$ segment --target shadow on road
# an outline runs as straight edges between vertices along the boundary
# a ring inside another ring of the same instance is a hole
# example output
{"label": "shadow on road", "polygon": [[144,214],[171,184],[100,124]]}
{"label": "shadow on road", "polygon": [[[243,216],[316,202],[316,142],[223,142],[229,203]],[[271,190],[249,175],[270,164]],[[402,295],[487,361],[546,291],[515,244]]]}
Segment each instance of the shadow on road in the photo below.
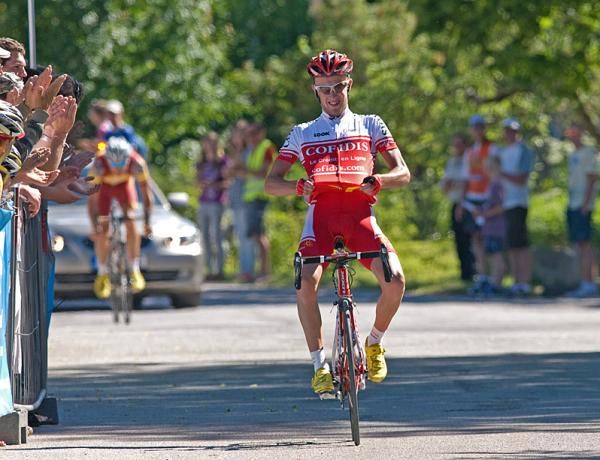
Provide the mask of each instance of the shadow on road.
{"label": "shadow on road", "polygon": [[[61,426],[43,427],[36,432],[67,438],[79,449],[89,440],[100,438],[143,441],[151,441],[159,438],[169,444],[155,449],[237,450],[288,446],[296,450],[316,444],[322,447],[348,445],[349,429],[347,415],[334,400],[319,401],[310,391],[311,366],[306,363],[262,363],[201,367],[174,367],[163,364],[92,366],[79,369],[65,368],[51,370],[49,390],[59,397],[62,414]],[[478,356],[466,357],[388,359],[390,377],[381,385],[369,384],[360,397],[363,439],[445,435],[543,432],[596,433],[600,431],[600,353],[565,353],[559,354]],[[531,458],[541,455],[547,458],[570,458],[566,452],[514,452],[511,458]],[[464,458],[479,455],[475,452],[448,452]],[[178,441],[199,441],[198,447],[178,445]],[[585,458],[587,453],[577,452],[576,458]],[[600,456],[600,452],[590,452],[589,458]],[[495,458],[510,458],[496,452]]]}

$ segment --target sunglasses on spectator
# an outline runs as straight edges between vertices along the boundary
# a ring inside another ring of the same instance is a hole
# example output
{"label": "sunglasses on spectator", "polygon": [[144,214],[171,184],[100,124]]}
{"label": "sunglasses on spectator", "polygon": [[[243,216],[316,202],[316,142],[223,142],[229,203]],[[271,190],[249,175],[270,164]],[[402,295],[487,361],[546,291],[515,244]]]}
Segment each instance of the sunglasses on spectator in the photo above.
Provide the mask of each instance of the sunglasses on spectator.
{"label": "sunglasses on spectator", "polygon": [[0,141],[9,141],[23,138],[25,135],[25,133],[21,133],[21,134],[17,136],[13,136],[2,134],[0,132]]}
{"label": "sunglasses on spectator", "polygon": [[329,95],[333,93],[335,94],[339,94],[343,92],[350,85],[350,81],[348,80],[336,84],[328,85],[315,85],[314,88],[320,93],[324,95]]}

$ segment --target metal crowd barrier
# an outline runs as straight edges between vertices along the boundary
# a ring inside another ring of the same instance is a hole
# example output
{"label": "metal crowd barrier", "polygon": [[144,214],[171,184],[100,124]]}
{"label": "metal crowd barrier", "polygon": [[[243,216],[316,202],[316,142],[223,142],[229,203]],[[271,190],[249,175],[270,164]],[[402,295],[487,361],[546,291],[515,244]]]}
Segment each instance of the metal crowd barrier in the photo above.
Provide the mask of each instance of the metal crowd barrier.
{"label": "metal crowd barrier", "polygon": [[17,193],[15,194],[15,216],[13,220],[12,272],[13,280],[10,298],[9,331],[13,331],[8,340],[9,371],[11,376],[13,400],[15,408],[35,411],[43,402],[47,393],[47,377],[48,363],[47,359],[48,311],[48,282],[53,262],[53,255],[49,245],[47,217],[47,207],[44,203],[39,213],[33,218],[29,216],[27,209]]}

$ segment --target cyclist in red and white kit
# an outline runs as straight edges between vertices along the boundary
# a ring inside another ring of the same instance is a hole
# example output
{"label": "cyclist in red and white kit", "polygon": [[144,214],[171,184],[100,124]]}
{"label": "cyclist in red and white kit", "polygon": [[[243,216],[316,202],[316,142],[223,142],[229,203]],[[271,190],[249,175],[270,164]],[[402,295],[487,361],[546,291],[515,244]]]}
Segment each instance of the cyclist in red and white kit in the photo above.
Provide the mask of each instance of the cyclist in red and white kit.
{"label": "cyclist in red and white kit", "polygon": [[[385,283],[382,265],[379,259],[360,260],[376,276],[382,291],[377,304],[375,321],[366,343],[369,380],[380,383],[387,375],[382,339],[400,305],[404,292],[405,282],[401,264],[392,246],[378,226],[372,209],[380,188],[397,188],[410,183],[410,173],[394,140],[385,124],[378,115],[355,115],[348,107],[348,96],[353,84],[351,76],[353,62],[346,55],[333,50],[325,50],[311,60],[306,68],[313,81],[312,89],[322,108],[322,114],[315,120],[295,126],[282,147],[265,182],[265,192],[279,196],[302,195],[309,206],[299,248],[303,256],[331,254],[336,236],[342,236],[347,247],[353,251],[377,251],[382,243],[388,247],[393,275],[391,283]],[[325,267],[318,264],[303,265],[302,288],[297,292],[298,312],[315,370],[311,385],[316,393],[325,393],[333,390],[332,376],[324,353],[319,306],[317,299],[318,286]],[[286,180],[285,176],[296,161],[300,161],[308,176],[297,181]],[[386,174],[375,173],[375,158],[379,153],[390,168]]]}

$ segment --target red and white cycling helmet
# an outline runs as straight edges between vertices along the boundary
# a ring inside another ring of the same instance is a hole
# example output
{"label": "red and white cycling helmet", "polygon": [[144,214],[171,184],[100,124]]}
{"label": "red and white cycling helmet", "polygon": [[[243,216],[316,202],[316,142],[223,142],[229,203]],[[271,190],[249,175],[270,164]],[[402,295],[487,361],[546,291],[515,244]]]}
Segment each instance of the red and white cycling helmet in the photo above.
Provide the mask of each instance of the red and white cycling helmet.
{"label": "red and white cycling helmet", "polygon": [[353,62],[346,54],[340,53],[334,50],[328,49],[321,52],[311,60],[307,67],[308,74],[312,77],[326,76],[343,75],[350,75],[353,69]]}

